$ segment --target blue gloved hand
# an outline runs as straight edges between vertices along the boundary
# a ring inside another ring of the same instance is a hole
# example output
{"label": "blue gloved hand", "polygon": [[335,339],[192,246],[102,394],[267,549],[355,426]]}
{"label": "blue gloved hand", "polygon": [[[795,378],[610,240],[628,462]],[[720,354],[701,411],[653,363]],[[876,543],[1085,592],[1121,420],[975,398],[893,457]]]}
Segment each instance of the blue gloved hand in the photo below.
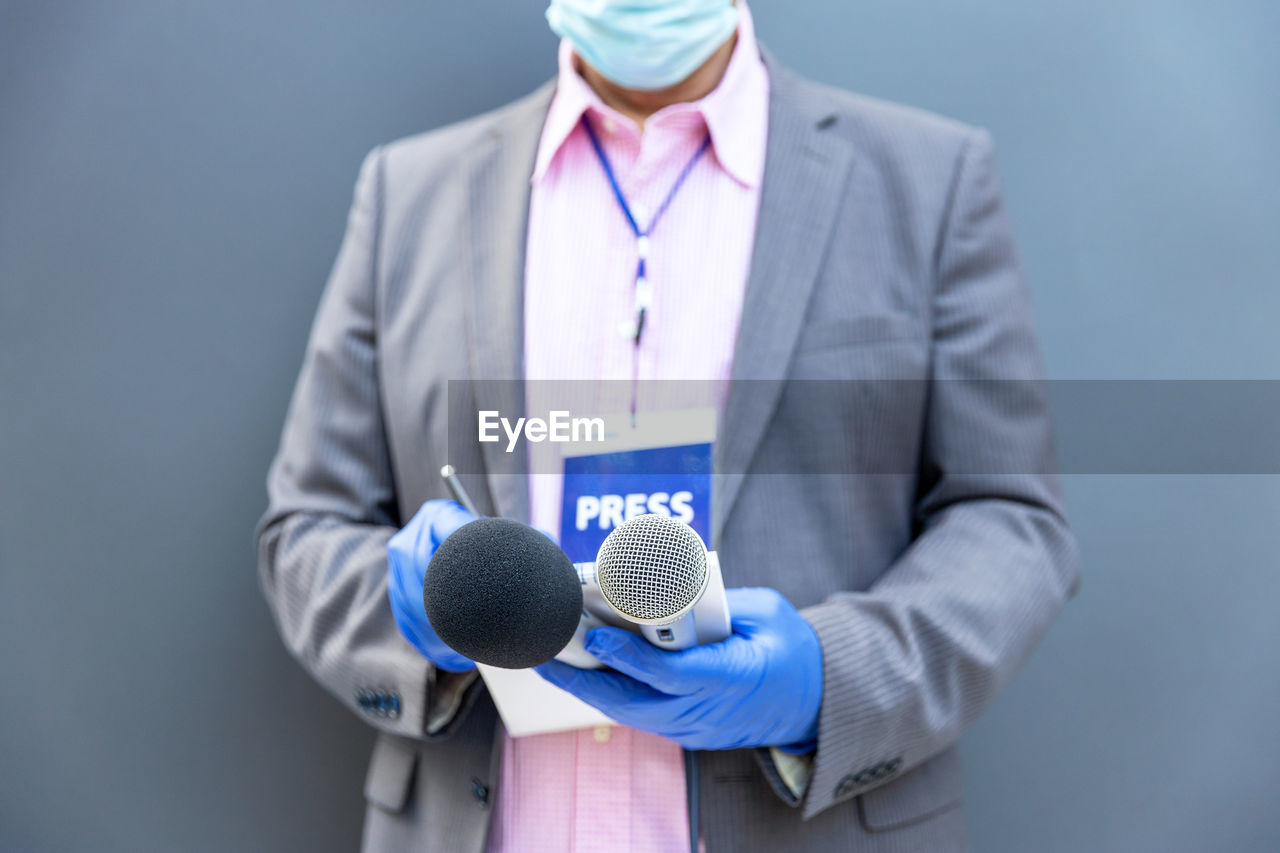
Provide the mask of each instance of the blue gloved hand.
{"label": "blue gloved hand", "polygon": [[425,503],[407,525],[390,538],[387,545],[389,576],[388,594],[395,620],[403,636],[438,668],[452,672],[463,672],[475,669],[475,663],[454,651],[440,639],[430,625],[425,611],[423,590],[427,566],[436,549],[452,533],[476,518],[455,502],[442,500],[430,500]]}
{"label": "blue gloved hand", "polygon": [[594,628],[587,636],[585,649],[616,672],[577,669],[555,660],[536,668],[546,680],[572,693],[624,725],[662,735],[692,750],[774,746],[802,752],[811,750],[816,743],[823,679],[821,644],[812,627],[785,597],[771,588],[728,589],[727,593],[734,634],[723,642],[676,652],[661,650],[634,633],[611,627]]}

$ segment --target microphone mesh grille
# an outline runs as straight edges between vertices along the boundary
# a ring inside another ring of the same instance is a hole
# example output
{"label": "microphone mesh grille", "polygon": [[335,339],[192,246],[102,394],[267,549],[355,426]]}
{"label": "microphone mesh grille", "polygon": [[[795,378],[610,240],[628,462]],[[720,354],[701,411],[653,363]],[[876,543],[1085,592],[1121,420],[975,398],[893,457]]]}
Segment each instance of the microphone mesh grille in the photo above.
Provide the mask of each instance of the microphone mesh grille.
{"label": "microphone mesh grille", "polygon": [[707,554],[699,536],[691,527],[667,516],[648,514],[634,517],[613,530],[601,545],[596,562],[598,583],[605,598],[621,614],[642,620],[662,620],[671,618],[695,602],[704,587],[707,573]]}

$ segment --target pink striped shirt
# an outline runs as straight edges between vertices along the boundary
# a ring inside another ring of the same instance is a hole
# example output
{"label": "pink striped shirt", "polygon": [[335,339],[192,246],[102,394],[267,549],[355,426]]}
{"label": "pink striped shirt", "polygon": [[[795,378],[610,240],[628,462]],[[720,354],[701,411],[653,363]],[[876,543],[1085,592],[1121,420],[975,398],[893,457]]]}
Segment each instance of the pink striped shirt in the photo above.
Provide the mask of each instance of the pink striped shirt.
{"label": "pink striped shirt", "polygon": [[[558,89],[545,123],[532,179],[525,290],[525,367],[527,379],[630,380],[679,379],[728,380],[752,250],[766,147],[769,84],[745,2],[739,2],[738,42],[720,86],[700,101],[669,106],[649,117],[642,135],[635,123],[604,104],[578,73],[577,59],[567,41],[560,45]],[[492,853],[669,851],[688,849],[689,831],[682,749],[664,738],[619,726],[505,740],[489,848]],[[712,146],[695,167],[650,236],[647,266],[654,293],[639,351],[618,326],[633,320],[637,240],[619,207],[580,121],[585,112],[595,129],[642,230],[709,132]],[[530,477],[531,523],[540,529],[559,531],[562,481],[559,475],[539,474]]]}

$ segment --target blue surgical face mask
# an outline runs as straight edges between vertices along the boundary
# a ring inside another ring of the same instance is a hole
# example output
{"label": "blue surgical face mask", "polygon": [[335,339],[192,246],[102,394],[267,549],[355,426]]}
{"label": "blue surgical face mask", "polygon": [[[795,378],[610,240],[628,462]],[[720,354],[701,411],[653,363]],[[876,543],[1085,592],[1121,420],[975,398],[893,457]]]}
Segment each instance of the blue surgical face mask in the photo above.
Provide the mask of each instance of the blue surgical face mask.
{"label": "blue surgical face mask", "polygon": [[625,88],[654,91],[670,87],[690,76],[731,36],[737,27],[738,11],[731,0],[551,0],[546,16],[553,32],[571,42],[579,56],[610,81]]}

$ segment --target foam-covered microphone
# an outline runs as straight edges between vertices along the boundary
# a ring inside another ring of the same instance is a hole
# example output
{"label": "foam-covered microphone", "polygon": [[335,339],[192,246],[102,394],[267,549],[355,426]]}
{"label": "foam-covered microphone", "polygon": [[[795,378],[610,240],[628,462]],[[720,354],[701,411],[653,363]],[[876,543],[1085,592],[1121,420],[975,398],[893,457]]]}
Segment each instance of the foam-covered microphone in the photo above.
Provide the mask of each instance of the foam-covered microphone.
{"label": "foam-covered microphone", "polygon": [[535,528],[503,518],[480,518],[461,527],[440,544],[428,565],[423,595],[427,618],[439,637],[458,653],[478,662],[509,669],[532,667],[552,659],[575,636],[583,608],[582,586],[574,566],[561,549]]}
{"label": "foam-covered microphone", "polygon": [[676,650],[727,639],[732,629],[718,561],[690,526],[663,515],[641,515],[628,520],[608,534],[593,563],[572,564],[564,553],[538,530],[510,520],[487,518],[466,524],[440,545],[427,568],[423,603],[432,626],[446,644],[474,661],[508,669],[535,666],[555,658],[579,667],[594,668],[600,665],[582,646],[588,630],[607,624],[640,633],[656,646]]}

